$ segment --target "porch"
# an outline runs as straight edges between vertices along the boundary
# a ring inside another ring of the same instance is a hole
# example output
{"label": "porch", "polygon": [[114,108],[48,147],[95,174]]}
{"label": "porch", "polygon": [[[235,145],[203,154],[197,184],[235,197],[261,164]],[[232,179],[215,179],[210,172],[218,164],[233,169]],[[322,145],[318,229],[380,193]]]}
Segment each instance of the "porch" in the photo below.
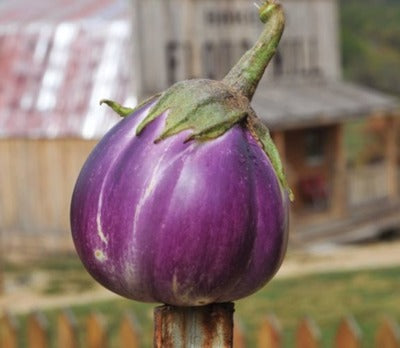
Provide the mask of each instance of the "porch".
{"label": "porch", "polygon": [[[355,126],[348,122],[274,132],[273,135],[284,160],[290,185],[297,197],[291,209],[291,218],[292,240],[298,241],[319,239],[340,240],[365,238],[388,228],[400,228],[400,201],[399,197],[400,177],[400,161],[398,157],[400,145],[398,121],[393,117],[381,115],[367,118],[361,123],[357,121]],[[354,139],[360,143],[355,145]]]}

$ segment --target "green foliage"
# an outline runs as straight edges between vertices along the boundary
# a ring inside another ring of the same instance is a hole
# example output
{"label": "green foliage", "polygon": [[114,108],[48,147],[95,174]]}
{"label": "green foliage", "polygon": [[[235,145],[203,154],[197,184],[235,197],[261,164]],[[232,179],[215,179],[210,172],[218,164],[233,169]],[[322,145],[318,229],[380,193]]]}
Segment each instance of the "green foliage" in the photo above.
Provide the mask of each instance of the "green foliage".
{"label": "green foliage", "polygon": [[397,0],[340,0],[341,12],[341,34],[343,65],[345,78],[380,90],[399,95],[400,93],[400,2]]}

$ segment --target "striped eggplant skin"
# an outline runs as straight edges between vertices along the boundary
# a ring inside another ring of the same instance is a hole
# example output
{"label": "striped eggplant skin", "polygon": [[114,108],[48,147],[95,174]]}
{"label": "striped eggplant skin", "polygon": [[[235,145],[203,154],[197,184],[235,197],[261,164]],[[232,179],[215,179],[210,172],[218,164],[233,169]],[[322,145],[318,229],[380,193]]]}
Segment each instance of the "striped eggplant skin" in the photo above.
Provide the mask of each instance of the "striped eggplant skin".
{"label": "striped eggplant skin", "polygon": [[98,282],[115,293],[134,300],[146,302],[157,302],[178,306],[196,306],[236,300],[250,295],[265,285],[278,270],[286,250],[288,223],[288,199],[281,187],[268,157],[244,124],[237,124],[221,136],[213,140],[184,142],[189,133],[184,131],[155,144],[154,140],[161,132],[165,122],[166,113],[153,120],[138,136],[135,129],[149,112],[153,102],[144,106],[112,128],[97,145],[82,168],[74,190],[71,206],[71,230],[76,250],[87,270]]}

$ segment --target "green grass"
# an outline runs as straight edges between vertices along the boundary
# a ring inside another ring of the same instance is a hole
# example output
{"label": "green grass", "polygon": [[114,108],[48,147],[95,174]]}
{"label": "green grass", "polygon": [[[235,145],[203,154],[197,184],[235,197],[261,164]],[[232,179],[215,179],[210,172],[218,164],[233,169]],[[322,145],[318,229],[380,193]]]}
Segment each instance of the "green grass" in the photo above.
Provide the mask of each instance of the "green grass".
{"label": "green grass", "polygon": [[40,270],[45,271],[54,271],[58,272],[69,271],[82,271],[83,267],[81,262],[78,257],[74,254],[69,254],[61,254],[56,257],[46,258],[40,258],[36,260],[24,261],[17,262],[13,261],[5,260],[4,261],[3,267],[6,272],[21,273],[28,273],[32,271]]}
{"label": "green grass", "polygon": [[[363,271],[326,273],[285,279],[275,279],[262,290],[250,297],[236,303],[236,316],[240,318],[246,331],[249,347],[255,347],[255,339],[258,326],[264,316],[271,312],[275,313],[282,325],[285,332],[284,341],[286,347],[293,346],[294,334],[298,321],[306,315],[312,317],[321,329],[323,346],[331,346],[336,328],[340,319],[344,316],[352,314],[360,325],[363,332],[363,342],[365,347],[373,347],[374,338],[374,331],[384,315],[388,315],[400,321],[400,302],[399,298],[400,280],[400,267]],[[145,347],[150,347],[152,339],[152,310],[155,305],[143,304],[122,299],[109,301],[80,306],[71,307],[82,327],[85,318],[91,311],[95,311],[103,315],[109,324],[109,331],[114,347],[118,347],[116,340],[116,333],[120,318],[124,312],[130,311],[134,312],[142,328]],[[58,311],[47,311],[52,325],[53,338],[55,318]]]}
{"label": "green grass", "polygon": [[[81,262],[76,255],[67,254],[56,257],[44,258],[36,260],[17,262],[5,261],[3,266],[4,270],[8,277],[15,279],[14,282],[30,287],[35,291],[44,295],[54,295],[64,293],[79,293],[83,291],[89,290],[95,286],[95,283],[84,268]],[[39,273],[46,275],[46,280],[40,282],[41,284],[37,285],[34,278]]]}

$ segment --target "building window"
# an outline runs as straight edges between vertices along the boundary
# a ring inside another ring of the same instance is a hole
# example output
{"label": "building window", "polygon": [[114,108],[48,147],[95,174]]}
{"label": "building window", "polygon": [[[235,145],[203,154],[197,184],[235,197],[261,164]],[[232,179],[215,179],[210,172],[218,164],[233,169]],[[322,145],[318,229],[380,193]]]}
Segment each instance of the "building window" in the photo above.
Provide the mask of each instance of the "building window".
{"label": "building window", "polygon": [[323,163],[325,159],[325,153],[326,133],[321,129],[314,129],[308,130],[305,134],[305,159],[307,164],[311,166],[315,166],[319,165]]}

